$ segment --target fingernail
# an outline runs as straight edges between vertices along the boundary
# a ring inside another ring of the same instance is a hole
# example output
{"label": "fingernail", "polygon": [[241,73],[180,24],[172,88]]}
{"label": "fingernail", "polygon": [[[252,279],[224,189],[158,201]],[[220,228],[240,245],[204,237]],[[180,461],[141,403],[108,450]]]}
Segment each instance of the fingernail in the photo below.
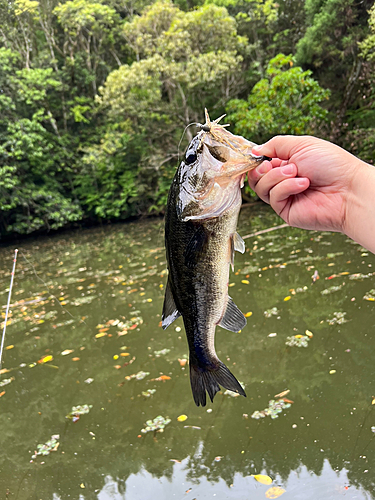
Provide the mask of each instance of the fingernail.
{"label": "fingernail", "polygon": [[282,167],[281,166],[281,170],[284,175],[289,175],[293,173],[294,167],[293,165],[289,164]]}
{"label": "fingernail", "polygon": [[260,154],[260,150],[262,149],[263,145],[263,144],[261,145],[257,145],[252,148],[252,153],[257,155]]}
{"label": "fingernail", "polygon": [[268,165],[263,163],[259,166],[258,166],[256,170],[258,174],[262,175],[266,173],[268,170]]}

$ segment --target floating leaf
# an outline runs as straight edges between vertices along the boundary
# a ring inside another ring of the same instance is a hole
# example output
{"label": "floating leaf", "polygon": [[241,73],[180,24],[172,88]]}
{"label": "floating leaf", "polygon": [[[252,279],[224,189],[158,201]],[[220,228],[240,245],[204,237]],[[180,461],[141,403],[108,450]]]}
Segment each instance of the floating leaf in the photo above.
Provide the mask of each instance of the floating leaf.
{"label": "floating leaf", "polygon": [[52,435],[50,440],[49,440],[44,444],[39,444],[37,445],[37,449],[32,457],[32,459],[36,458],[37,455],[44,455],[42,456],[49,455],[50,451],[55,451],[57,450],[59,446],[59,442],[58,441],[60,437],[59,434],[55,434],[57,435]]}
{"label": "floating leaf", "polygon": [[169,376],[165,375],[161,375],[160,377],[153,379],[150,380],[153,381],[163,381],[163,382],[167,380],[169,380],[172,378]]}
{"label": "floating leaf", "polygon": [[141,433],[154,432],[163,432],[166,425],[168,425],[171,421],[171,419],[162,417],[161,414],[152,420],[148,420],[145,425],[147,426],[143,429],[141,429]]}
{"label": "floating leaf", "polygon": [[80,360],[80,358],[78,357],[73,357],[72,360],[73,361],[75,362]]}
{"label": "floating leaf", "polygon": [[46,363],[53,360],[53,356],[51,355],[47,355],[45,356],[44,356],[36,362],[38,362],[40,364]]}
{"label": "floating leaf", "polygon": [[9,345],[5,347],[5,350],[9,350],[14,348],[16,346],[12,345]]}
{"label": "floating leaf", "polygon": [[186,359],[182,359],[178,358],[179,363],[181,367],[184,367],[187,363],[188,360]]}
{"label": "floating leaf", "polygon": [[126,380],[136,379],[137,380],[141,380],[143,379],[151,373],[149,372],[140,371],[140,372],[125,377]]}
{"label": "floating leaf", "polygon": [[64,356],[69,354],[73,352],[75,350],[71,349],[67,349],[63,351],[62,350],[61,355],[63,355]]}
{"label": "floating leaf", "polygon": [[170,349],[166,348],[158,351],[154,351],[154,353],[156,357],[161,357],[159,356],[164,355],[170,352]]}
{"label": "floating leaf", "polygon": [[298,334],[293,336],[287,337],[285,344],[292,347],[292,346],[301,347],[308,347],[308,343],[310,339],[310,337],[306,335],[302,335]]}
{"label": "floating leaf", "polygon": [[283,410],[289,408],[294,402],[285,398],[282,398],[277,400],[273,399],[269,401],[269,407],[261,411],[254,411],[250,418],[259,419],[264,418],[269,415],[272,419],[276,419]]}
{"label": "floating leaf", "polygon": [[273,499],[275,499],[282,495],[282,494],[286,492],[286,490],[280,487],[276,486],[275,486],[268,489],[265,494],[266,498]]}
{"label": "floating leaf", "polygon": [[142,391],[142,393],[141,394],[146,397],[151,397],[156,391],[156,389],[147,389],[146,391]]}
{"label": "floating leaf", "polygon": [[252,316],[253,313],[250,311],[246,313],[245,314],[244,316],[247,317],[245,318]]}
{"label": "floating leaf", "polygon": [[289,301],[291,298],[291,296],[287,296],[282,300],[287,301]]}
{"label": "floating leaf", "polygon": [[250,283],[249,280],[241,280],[241,283],[245,284],[249,284]]}
{"label": "floating leaf", "polygon": [[178,422],[182,422],[186,421],[188,417],[186,417],[188,416],[183,414],[179,416],[178,415],[177,420]]}
{"label": "floating leaf", "polygon": [[272,308],[265,311],[264,312],[264,316],[268,318],[269,318],[274,315],[278,315],[279,313],[279,312],[276,306]]}
{"label": "floating leaf", "polygon": [[287,395],[290,391],[289,389],[287,390],[285,390],[278,394],[273,397],[277,398],[282,398]]}
{"label": "floating leaf", "polygon": [[107,334],[106,332],[102,332],[97,334],[96,333],[95,338],[100,338],[106,336]]}
{"label": "floating leaf", "polygon": [[65,417],[74,421],[78,420],[80,416],[89,413],[89,412],[93,405],[89,405],[85,404],[83,405],[73,406],[71,411]]}
{"label": "floating leaf", "polygon": [[265,485],[271,484],[273,480],[268,476],[266,475],[258,474],[256,475],[252,475],[256,480],[262,484],[267,484]]}
{"label": "floating leaf", "polygon": [[7,391],[3,391],[0,393],[0,397],[2,397],[6,392]]}
{"label": "floating leaf", "polygon": [[330,374],[335,374],[336,372],[336,370],[332,369],[334,370],[330,370],[329,373]]}

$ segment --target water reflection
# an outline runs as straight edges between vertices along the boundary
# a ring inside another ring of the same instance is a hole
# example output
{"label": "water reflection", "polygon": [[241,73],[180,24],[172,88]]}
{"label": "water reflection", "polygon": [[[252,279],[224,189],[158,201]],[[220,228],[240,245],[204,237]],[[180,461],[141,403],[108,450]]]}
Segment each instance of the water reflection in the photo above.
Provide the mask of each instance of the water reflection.
{"label": "water reflection", "polygon": [[[11,371],[1,375],[0,381],[15,377],[0,389],[0,429],[0,490],[18,499],[41,498],[127,499],[170,498],[264,498],[269,487],[280,486],[286,490],[282,499],[374,498],[374,395],[374,307],[371,292],[374,286],[375,257],[338,234],[307,232],[288,228],[247,239],[247,252],[236,256],[236,272],[231,274],[231,295],[243,313],[248,313],[248,325],[239,335],[217,328],[216,345],[218,354],[246,387],[247,399],[219,393],[208,409],[196,408],[190,390],[187,367],[180,362],[188,353],[181,318],[165,332],[159,326],[166,274],[161,221],[152,220],[48,238],[21,244],[13,298],[12,321],[8,328],[3,366]],[[256,212],[242,211],[240,233],[246,234],[281,222],[264,207]],[[271,399],[288,388],[287,398],[294,402],[275,419],[268,416],[256,421],[251,415],[268,407]],[[4,305],[13,255],[12,247],[1,249],[0,278]],[[163,433],[141,435],[146,421],[161,415],[172,419]],[[59,434],[59,449],[29,462],[38,444],[45,443],[55,434]],[[313,334],[306,347],[286,346],[286,338],[305,334],[308,329]],[[75,423],[65,418],[74,406],[87,404],[93,407]],[[273,479],[272,485],[261,485],[251,475],[265,473]],[[311,277],[317,268],[320,279],[313,284]],[[51,362],[37,363],[45,356],[53,356]],[[184,423],[176,420],[182,413],[189,417]],[[150,374],[143,378],[133,377],[142,371]]]}

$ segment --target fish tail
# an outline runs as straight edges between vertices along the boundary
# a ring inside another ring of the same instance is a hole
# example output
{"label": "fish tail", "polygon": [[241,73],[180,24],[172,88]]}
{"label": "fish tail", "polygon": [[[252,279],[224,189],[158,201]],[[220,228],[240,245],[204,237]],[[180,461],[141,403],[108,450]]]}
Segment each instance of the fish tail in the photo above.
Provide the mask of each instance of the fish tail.
{"label": "fish tail", "polygon": [[217,368],[198,366],[200,365],[194,363],[190,357],[190,381],[194,400],[197,406],[201,405],[206,407],[206,390],[212,402],[215,395],[220,390],[220,386],[246,397],[245,391],[237,380],[224,363],[222,363],[219,359]]}

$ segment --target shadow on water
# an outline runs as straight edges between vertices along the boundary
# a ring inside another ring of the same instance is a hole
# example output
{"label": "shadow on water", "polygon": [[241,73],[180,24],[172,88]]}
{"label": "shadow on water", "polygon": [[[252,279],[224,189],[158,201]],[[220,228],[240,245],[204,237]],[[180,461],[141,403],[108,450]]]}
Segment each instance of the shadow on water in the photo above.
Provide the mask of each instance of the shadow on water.
{"label": "shadow on water", "polygon": [[[230,277],[230,294],[249,320],[245,329],[237,335],[218,328],[216,338],[217,353],[246,387],[247,399],[219,393],[206,408],[197,408],[192,399],[186,364],[187,346],[181,318],[163,332],[160,325],[166,269],[161,221],[150,220],[29,241],[21,246],[12,299],[12,317],[7,329],[6,346],[0,384],[0,496],[13,499],[149,499],[182,498],[252,499],[275,498],[274,486],[284,489],[282,499],[375,499],[375,445],[374,376],[375,257],[340,234],[309,232],[288,227],[247,239],[245,255],[236,254],[235,271]],[[265,206],[242,210],[239,229],[243,235],[282,223]],[[14,249],[8,247],[0,250],[1,303],[5,304]],[[286,390],[290,406],[277,415],[254,419],[276,395]],[[162,433],[142,433],[147,421],[160,415],[171,420]],[[46,443],[56,434],[57,448],[35,457],[37,445]],[[76,405],[93,405],[75,421],[65,418]],[[271,476],[273,484],[265,485],[255,480],[256,473]],[[313,285],[311,277],[317,269],[320,277]],[[187,415],[187,420],[177,421],[179,415]]]}

